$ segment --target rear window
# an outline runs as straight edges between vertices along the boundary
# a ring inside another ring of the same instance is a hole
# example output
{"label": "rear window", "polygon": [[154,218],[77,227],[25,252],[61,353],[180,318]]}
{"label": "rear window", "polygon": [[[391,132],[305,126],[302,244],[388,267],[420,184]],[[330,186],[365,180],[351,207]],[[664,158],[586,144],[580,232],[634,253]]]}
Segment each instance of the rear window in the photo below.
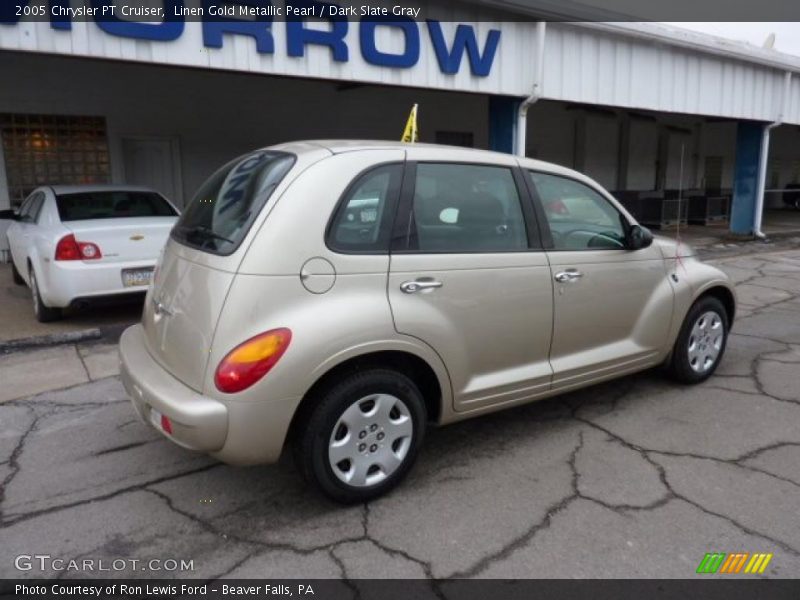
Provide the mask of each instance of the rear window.
{"label": "rear window", "polygon": [[267,151],[258,151],[238,158],[227,164],[208,179],[201,187],[171,232],[172,237],[181,243],[205,251],[223,255],[232,253],[243,240],[256,217],[274,190],[294,164],[295,156],[286,153]]}
{"label": "rear window", "polygon": [[177,212],[165,199],[155,192],[121,191],[98,191],[92,192],[69,193],[58,195],[56,199],[57,207],[61,221],[69,221],[134,217],[147,217],[176,216]]}

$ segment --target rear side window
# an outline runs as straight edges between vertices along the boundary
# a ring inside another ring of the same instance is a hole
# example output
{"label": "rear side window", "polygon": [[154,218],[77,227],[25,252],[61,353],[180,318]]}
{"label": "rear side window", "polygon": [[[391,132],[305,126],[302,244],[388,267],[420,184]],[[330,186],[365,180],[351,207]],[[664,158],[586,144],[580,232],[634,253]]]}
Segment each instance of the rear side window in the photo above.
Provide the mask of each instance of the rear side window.
{"label": "rear side window", "polygon": [[374,168],[359,176],[347,189],[340,203],[328,232],[327,241],[329,247],[335,251],[350,252],[387,253],[389,247],[392,223],[402,175],[402,164],[390,164]]}
{"label": "rear side window", "polygon": [[28,213],[30,217],[32,222],[37,222],[45,201],[45,195],[43,192],[39,192],[35,198]]}
{"label": "rear side window", "polygon": [[172,231],[171,236],[180,243],[208,252],[225,255],[233,253],[247,234],[255,219],[275,189],[295,163],[295,156],[286,153],[269,151],[258,151],[235,159],[220,169],[202,185]]}
{"label": "rear side window", "polygon": [[98,191],[94,192],[69,193],[57,195],[56,202],[61,222],[83,220],[135,217],[151,217],[174,216],[178,214],[167,201],[157,193],[151,192],[123,191]]}
{"label": "rear side window", "polygon": [[451,253],[525,251],[528,247],[526,228],[517,187],[511,170],[503,167],[465,164],[418,163],[416,170],[416,179],[410,223],[416,235],[416,249],[413,236],[409,236],[408,249],[420,252]]}
{"label": "rear side window", "polygon": [[41,211],[45,198],[45,194],[42,192],[36,192],[29,197],[23,204],[20,209],[19,214],[26,222],[34,223],[38,221],[38,217]]}

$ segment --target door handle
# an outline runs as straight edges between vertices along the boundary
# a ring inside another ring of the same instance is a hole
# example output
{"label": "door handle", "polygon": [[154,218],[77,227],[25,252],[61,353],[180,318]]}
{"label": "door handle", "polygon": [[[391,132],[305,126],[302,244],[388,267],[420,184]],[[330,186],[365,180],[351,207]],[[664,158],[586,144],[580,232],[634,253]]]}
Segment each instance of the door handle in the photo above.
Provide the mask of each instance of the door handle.
{"label": "door handle", "polygon": [[421,278],[412,281],[408,281],[401,283],[400,288],[402,292],[409,294],[420,292],[432,291],[434,289],[443,287],[443,282],[430,278]]}
{"label": "door handle", "polygon": [[575,281],[583,277],[583,273],[574,269],[567,269],[567,270],[559,272],[555,274],[554,279],[558,282],[563,283],[567,283]]}

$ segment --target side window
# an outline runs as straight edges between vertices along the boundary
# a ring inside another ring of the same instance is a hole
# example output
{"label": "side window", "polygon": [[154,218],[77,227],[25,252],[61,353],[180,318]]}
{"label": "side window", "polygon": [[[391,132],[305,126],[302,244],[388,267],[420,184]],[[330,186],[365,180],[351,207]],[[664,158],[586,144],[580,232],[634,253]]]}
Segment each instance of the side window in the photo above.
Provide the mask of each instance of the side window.
{"label": "side window", "polygon": [[36,193],[32,193],[23,201],[18,210],[18,214],[20,218],[24,218],[25,216],[30,214],[30,210],[34,202],[37,195]]}
{"label": "side window", "polygon": [[466,164],[419,163],[416,168],[416,179],[410,223],[416,235],[416,248],[410,240],[407,248],[422,253],[428,252],[449,253],[522,251],[528,248],[526,229],[518,192],[512,172],[509,168]]}
{"label": "side window", "polygon": [[34,223],[38,221],[38,218],[44,203],[45,198],[45,194],[42,192],[40,192],[35,195],[29,208],[27,214],[30,218],[30,222]]}
{"label": "side window", "polygon": [[555,250],[620,249],[625,248],[625,232],[622,216],[610,202],[598,193],[582,183],[568,178],[529,171],[529,176],[539,196],[551,233]]}
{"label": "side window", "polygon": [[327,236],[328,245],[333,251],[352,252],[383,253],[388,252],[391,235],[391,230],[403,169],[400,163],[376,167],[359,176],[349,187],[339,204]]}

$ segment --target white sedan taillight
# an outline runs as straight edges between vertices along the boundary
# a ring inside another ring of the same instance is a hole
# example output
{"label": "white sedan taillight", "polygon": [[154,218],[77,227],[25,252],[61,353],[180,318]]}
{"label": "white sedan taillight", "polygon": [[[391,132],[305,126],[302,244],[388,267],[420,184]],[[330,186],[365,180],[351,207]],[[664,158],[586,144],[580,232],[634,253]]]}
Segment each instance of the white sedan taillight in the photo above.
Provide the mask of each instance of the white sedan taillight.
{"label": "white sedan taillight", "polygon": [[72,233],[61,238],[58,242],[56,247],[55,256],[55,261],[80,260],[93,260],[102,258],[102,254],[99,246],[91,242],[77,241]]}

